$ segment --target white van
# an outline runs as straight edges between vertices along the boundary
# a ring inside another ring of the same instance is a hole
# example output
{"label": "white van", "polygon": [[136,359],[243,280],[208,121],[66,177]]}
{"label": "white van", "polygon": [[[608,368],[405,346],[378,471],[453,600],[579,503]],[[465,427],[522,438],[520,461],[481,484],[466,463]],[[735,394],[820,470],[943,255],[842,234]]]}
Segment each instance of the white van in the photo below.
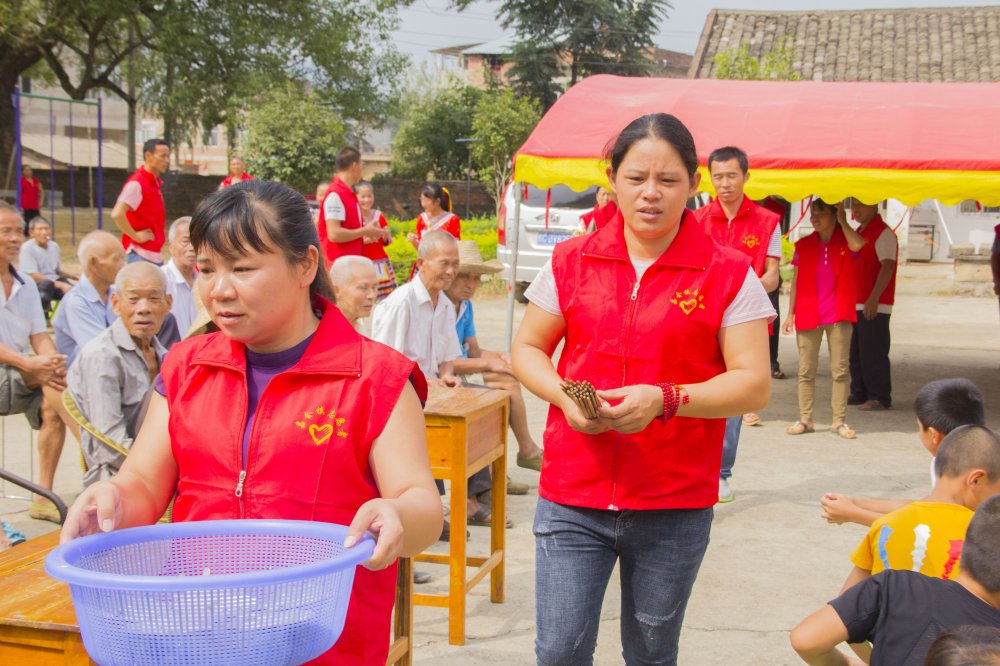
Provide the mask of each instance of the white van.
{"label": "white van", "polygon": [[[530,185],[515,185],[527,188],[521,204],[518,240],[518,260],[515,284],[515,296],[519,302],[526,302],[522,293],[552,255],[552,248],[558,243],[582,232],[581,216],[592,210],[596,203],[596,186],[577,192],[564,185],[556,185],[547,191]],[[514,184],[506,188],[498,217],[498,236],[497,259],[505,265],[504,279],[510,280],[510,267],[513,248],[507,245],[513,234],[508,234],[507,230],[512,228],[515,217]]]}

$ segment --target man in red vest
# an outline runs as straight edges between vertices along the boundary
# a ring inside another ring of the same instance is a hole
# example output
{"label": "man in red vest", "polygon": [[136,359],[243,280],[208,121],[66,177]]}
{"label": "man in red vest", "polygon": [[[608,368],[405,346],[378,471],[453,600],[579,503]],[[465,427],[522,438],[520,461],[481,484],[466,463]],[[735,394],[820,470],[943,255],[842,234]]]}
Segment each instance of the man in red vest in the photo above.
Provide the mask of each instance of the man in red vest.
{"label": "man in red vest", "polygon": [[[768,293],[777,289],[781,251],[780,216],[758,205],[744,195],[744,186],[749,179],[747,154],[738,148],[729,146],[714,150],[708,158],[708,166],[717,196],[710,204],[695,211],[696,218],[703,224],[706,231],[718,244],[739,250],[750,257],[752,269]],[[735,499],[728,482],[736,456],[743,416],[735,416],[727,418],[719,486],[719,502],[729,502]],[[761,420],[755,414],[747,414],[747,424],[757,425]]]}
{"label": "man in red vest", "polygon": [[161,190],[162,182],[161,177],[170,167],[170,148],[168,143],[161,139],[149,139],[143,146],[144,163],[127,180],[110,216],[122,233],[122,244],[126,252],[126,262],[145,261],[159,265],[163,263],[161,250],[165,240],[165,206]]}
{"label": "man in red vest", "polygon": [[360,206],[352,188],[361,180],[362,170],[361,154],[356,148],[346,147],[339,151],[335,161],[336,171],[328,190],[321,203],[317,225],[321,245],[328,267],[340,256],[352,255],[363,256],[363,239],[368,238],[373,240],[381,236],[381,230],[377,221],[373,224],[363,225]]}
{"label": "man in red vest", "polygon": [[859,224],[857,231],[867,242],[858,254],[857,297],[857,320],[853,332],[850,358],[851,390],[848,404],[855,405],[866,411],[887,409],[891,407],[890,336],[889,323],[894,300],[898,247],[897,238],[878,213],[878,204],[865,204],[854,198],[851,205],[852,216]]}

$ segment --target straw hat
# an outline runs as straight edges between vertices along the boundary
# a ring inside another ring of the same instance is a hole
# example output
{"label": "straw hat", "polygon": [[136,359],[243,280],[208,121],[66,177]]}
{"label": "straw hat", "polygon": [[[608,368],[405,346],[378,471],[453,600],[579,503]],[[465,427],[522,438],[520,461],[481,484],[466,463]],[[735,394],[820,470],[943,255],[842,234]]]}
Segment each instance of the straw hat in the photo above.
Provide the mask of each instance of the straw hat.
{"label": "straw hat", "polygon": [[459,272],[483,276],[481,275],[500,273],[503,269],[503,265],[495,259],[487,261],[484,260],[477,244],[475,240],[459,240]]}
{"label": "straw hat", "polygon": [[199,290],[196,288],[193,290],[196,307],[196,317],[186,334],[184,339],[210,332],[209,325],[213,323],[210,315],[205,307],[201,298]]}

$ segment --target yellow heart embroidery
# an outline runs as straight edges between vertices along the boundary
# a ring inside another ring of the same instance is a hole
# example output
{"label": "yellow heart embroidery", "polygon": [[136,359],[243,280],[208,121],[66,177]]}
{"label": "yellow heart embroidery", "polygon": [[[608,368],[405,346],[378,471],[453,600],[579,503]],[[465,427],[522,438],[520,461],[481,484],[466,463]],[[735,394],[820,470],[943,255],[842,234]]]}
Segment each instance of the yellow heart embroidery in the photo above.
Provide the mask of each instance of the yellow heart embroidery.
{"label": "yellow heart embroidery", "polygon": [[333,427],[329,424],[320,425],[310,424],[309,428],[309,432],[316,446],[318,446],[322,444],[332,436],[333,432]]}
{"label": "yellow heart embroidery", "polygon": [[692,311],[696,308],[698,303],[696,299],[693,298],[688,300],[679,302],[678,306],[679,305],[685,315],[690,315]]}
{"label": "yellow heart embroidery", "polygon": [[744,243],[748,248],[753,249],[758,243],[757,237],[749,237],[744,240]]}

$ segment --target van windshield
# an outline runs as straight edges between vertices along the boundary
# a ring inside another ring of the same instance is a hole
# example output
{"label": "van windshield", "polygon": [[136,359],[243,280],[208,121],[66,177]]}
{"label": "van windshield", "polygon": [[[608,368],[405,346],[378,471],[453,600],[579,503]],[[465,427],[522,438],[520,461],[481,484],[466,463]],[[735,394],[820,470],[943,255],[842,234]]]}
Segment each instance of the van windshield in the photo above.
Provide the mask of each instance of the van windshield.
{"label": "van windshield", "polygon": [[[585,210],[593,208],[596,203],[596,187],[590,187],[580,192],[575,191],[564,185],[556,185],[551,188],[551,199],[549,203],[551,208],[580,209]],[[527,195],[524,201],[525,205],[542,208],[546,206],[546,196],[547,190],[540,189],[528,184],[527,189]]]}

